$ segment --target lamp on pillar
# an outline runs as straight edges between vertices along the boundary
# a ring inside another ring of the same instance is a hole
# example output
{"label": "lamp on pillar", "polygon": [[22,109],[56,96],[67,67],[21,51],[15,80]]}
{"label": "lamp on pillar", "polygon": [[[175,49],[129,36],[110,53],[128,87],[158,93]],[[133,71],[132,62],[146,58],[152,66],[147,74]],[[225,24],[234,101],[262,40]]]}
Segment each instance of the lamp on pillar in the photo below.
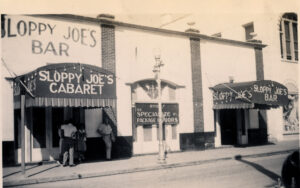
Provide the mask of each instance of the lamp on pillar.
{"label": "lamp on pillar", "polygon": [[158,118],[159,136],[159,148],[158,163],[164,163],[165,161],[165,155],[163,143],[163,139],[162,120],[163,116],[162,111],[161,92],[161,85],[160,70],[163,65],[164,65],[161,59],[161,56],[160,49],[154,49],[154,52],[155,64],[153,68],[153,72],[155,73],[155,79],[157,83],[158,95],[157,99],[158,101]]}

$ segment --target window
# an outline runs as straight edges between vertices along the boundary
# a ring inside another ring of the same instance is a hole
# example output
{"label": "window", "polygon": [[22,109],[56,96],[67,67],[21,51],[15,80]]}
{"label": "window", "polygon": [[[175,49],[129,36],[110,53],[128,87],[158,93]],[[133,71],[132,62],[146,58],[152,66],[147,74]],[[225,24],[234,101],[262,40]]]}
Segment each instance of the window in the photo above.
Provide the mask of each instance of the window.
{"label": "window", "polygon": [[249,24],[244,25],[245,31],[245,37],[246,41],[250,40],[254,38],[254,27],[253,23],[249,23]]}
{"label": "window", "polygon": [[175,124],[173,125],[172,126],[172,139],[177,139],[177,125]]}
{"label": "window", "polygon": [[282,16],[280,23],[280,37],[281,57],[283,60],[298,61],[298,40],[297,21],[297,15],[294,13],[287,13]]}
{"label": "window", "polygon": [[150,141],[152,141],[152,125],[144,125],[143,129],[144,133],[144,140],[145,142]]}

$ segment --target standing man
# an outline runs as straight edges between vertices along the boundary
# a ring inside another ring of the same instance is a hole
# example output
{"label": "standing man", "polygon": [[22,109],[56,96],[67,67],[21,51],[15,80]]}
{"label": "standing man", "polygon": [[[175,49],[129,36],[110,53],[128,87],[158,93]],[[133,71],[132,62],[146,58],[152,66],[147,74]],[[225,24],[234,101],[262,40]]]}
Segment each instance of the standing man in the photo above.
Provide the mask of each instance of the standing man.
{"label": "standing man", "polygon": [[112,142],[116,141],[115,140],[114,134],[113,134],[111,126],[108,121],[108,119],[106,116],[103,123],[101,123],[98,129],[98,133],[101,135],[103,140],[104,140],[106,147],[106,160],[111,160],[111,154]]}
{"label": "standing man", "polygon": [[61,128],[63,125],[64,124],[60,125],[59,129],[58,130],[58,134],[60,139],[59,140],[59,158],[57,162],[58,163],[61,165],[63,162],[63,158],[64,150],[65,146],[63,144],[64,136],[64,132]]}
{"label": "standing man", "polygon": [[74,161],[74,148],[76,136],[75,137],[77,129],[73,124],[72,124],[70,120],[65,123],[65,124],[61,126],[61,130],[63,130],[64,134],[64,138],[62,142],[63,150],[64,151],[63,158],[63,165],[64,167],[67,166],[67,162],[69,158],[69,166],[71,167],[75,166]]}
{"label": "standing man", "polygon": [[86,145],[86,135],[85,128],[84,124],[80,123],[79,126],[79,128],[77,132],[77,145],[79,157],[79,162],[81,162],[85,159],[84,154],[85,153],[87,148]]}

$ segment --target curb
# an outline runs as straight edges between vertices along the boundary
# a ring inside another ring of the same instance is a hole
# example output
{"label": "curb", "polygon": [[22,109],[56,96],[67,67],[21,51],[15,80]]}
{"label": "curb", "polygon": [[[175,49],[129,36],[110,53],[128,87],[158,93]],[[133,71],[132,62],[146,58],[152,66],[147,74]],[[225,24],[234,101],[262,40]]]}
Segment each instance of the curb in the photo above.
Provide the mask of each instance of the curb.
{"label": "curb", "polygon": [[89,173],[81,174],[74,174],[63,176],[51,177],[47,178],[25,179],[10,181],[4,181],[3,183],[3,187],[7,187],[18,186],[34,184],[45,183],[60,181],[74,180],[79,179],[89,178],[100,177],[115,175],[126,174],[130,173],[141,172],[159,170],[171,168],[185,167],[188,166],[200,165],[206,163],[210,163],[218,161],[233,160],[235,160],[237,157],[242,158],[252,158],[269,156],[290,153],[298,149],[291,149],[289,150],[279,151],[266,153],[262,153],[245,155],[238,155],[231,157],[226,157],[214,159],[203,160],[177,163],[167,164],[159,164],[148,167],[135,168],[124,170],[119,170],[104,172]]}

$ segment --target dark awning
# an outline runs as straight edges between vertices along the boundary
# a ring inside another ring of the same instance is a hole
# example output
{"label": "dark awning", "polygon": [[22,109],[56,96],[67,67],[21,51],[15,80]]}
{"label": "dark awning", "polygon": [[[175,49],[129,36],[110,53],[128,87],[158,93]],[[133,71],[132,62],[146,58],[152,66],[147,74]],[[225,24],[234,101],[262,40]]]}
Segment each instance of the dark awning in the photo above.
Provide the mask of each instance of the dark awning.
{"label": "dark awning", "polygon": [[213,109],[229,109],[250,108],[265,108],[282,106],[287,105],[288,101],[288,89],[283,85],[277,82],[269,80],[261,80],[257,81],[234,83],[225,83],[219,84],[209,89],[213,89]]}
{"label": "dark awning", "polygon": [[75,63],[60,63],[58,64],[52,64],[41,67],[27,74],[14,78],[14,102],[15,108],[19,108],[21,88],[23,88],[22,84],[26,85],[26,91],[31,93],[35,97],[30,98],[26,98],[26,106],[41,106],[45,107],[49,106],[56,107],[94,107],[115,106],[116,94],[116,90],[115,75],[112,73],[102,68],[91,65]]}

